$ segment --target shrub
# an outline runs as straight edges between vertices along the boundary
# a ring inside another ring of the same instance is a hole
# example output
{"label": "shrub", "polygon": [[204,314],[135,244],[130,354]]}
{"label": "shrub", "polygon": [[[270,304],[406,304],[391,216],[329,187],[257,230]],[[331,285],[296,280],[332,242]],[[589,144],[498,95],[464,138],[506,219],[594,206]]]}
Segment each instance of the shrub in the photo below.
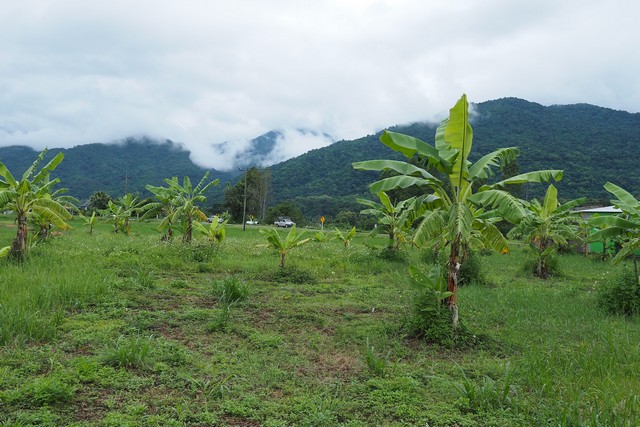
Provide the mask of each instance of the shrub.
{"label": "shrub", "polygon": [[391,262],[406,262],[407,254],[399,249],[392,246],[389,246],[379,250],[378,257],[383,260]]}
{"label": "shrub", "polygon": [[458,286],[473,284],[485,284],[486,280],[481,270],[481,260],[479,255],[473,251],[469,251],[467,258],[461,265],[458,275]]}
{"label": "shrub", "polygon": [[631,316],[640,314],[640,286],[635,275],[632,271],[624,270],[612,278],[601,286],[598,291],[596,296],[598,306],[610,314]]}
{"label": "shrub", "polygon": [[429,342],[449,347],[453,347],[466,341],[471,335],[460,322],[456,327],[452,320],[452,314],[445,304],[445,299],[453,294],[447,290],[447,282],[439,266],[434,267],[426,274],[414,266],[410,266],[409,270],[411,278],[410,283],[416,292],[413,297],[411,313],[406,321],[408,335],[417,338],[422,338]]}
{"label": "shrub", "polygon": [[[544,278],[560,275],[559,262],[558,257],[552,254],[545,257],[546,271],[546,277],[542,277]],[[524,267],[525,272],[532,275],[537,276],[538,268],[540,260],[537,254],[533,254],[527,258],[525,262]]]}
{"label": "shrub", "polygon": [[445,253],[441,250],[436,252],[435,248],[427,248],[422,251],[421,255],[421,259],[424,263],[429,264],[438,264],[442,265],[446,262],[445,259]]}
{"label": "shrub", "polygon": [[287,267],[281,268],[274,272],[270,272],[265,275],[266,280],[278,283],[312,284],[316,284],[318,280],[311,272],[291,266],[285,266]]}

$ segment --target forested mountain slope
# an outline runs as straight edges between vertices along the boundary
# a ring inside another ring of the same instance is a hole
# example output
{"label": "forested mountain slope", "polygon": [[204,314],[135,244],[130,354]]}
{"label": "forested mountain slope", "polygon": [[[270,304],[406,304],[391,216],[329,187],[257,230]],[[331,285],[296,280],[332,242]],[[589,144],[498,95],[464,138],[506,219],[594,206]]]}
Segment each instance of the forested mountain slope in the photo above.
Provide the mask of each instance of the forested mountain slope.
{"label": "forested mountain slope", "polygon": [[[192,163],[187,152],[181,146],[170,141],[159,142],[144,138],[140,139],[130,138],[120,143],[106,144],[97,143],[82,145],[67,149],[50,148],[45,161],[60,151],[64,153],[65,158],[52,175],[61,179],[60,187],[69,188],[69,194],[86,201],[94,191],[105,191],[113,197],[121,196],[126,192],[146,194],[145,184],[162,185],[165,178],[189,176],[195,185],[202,177],[207,170]],[[38,152],[28,147],[0,147],[0,160],[8,166],[12,174],[22,174],[37,157]],[[234,179],[240,172],[225,173],[211,169],[210,174],[211,179],[220,178],[222,182]],[[221,194],[221,189],[215,189],[211,195]]]}
{"label": "forested mountain slope", "polygon": [[[606,202],[610,197],[602,186],[609,180],[636,194],[640,194],[640,170],[637,165],[640,154],[640,115],[584,104],[547,107],[516,98],[506,98],[474,104],[472,123],[474,134],[473,159],[501,147],[516,146],[521,150],[519,165],[522,172],[540,169],[565,169],[565,179],[558,185],[562,199],[582,197]],[[328,147],[316,150],[274,166],[272,172],[275,199],[280,200],[318,196],[323,194],[340,196],[366,193],[366,185],[376,178],[375,174],[352,170],[351,162],[397,156],[380,143],[377,134],[350,141],[340,141]],[[417,123],[407,126],[395,126],[392,130],[415,136],[433,144],[436,125]],[[541,196],[544,191],[544,186],[531,186],[525,190],[528,196]]]}

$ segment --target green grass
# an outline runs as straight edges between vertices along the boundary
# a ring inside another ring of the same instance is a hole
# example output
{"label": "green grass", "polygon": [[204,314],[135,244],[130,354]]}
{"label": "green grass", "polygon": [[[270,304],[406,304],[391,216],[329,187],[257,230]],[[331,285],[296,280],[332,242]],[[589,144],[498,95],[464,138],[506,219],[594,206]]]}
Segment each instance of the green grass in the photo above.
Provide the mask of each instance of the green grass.
{"label": "green grass", "polygon": [[[286,272],[279,271],[279,255],[268,248],[256,228],[228,227],[227,239],[219,245],[199,239],[189,247],[177,242],[160,242],[153,223],[134,224],[132,236],[114,235],[107,224],[100,224],[91,236],[80,223],[73,222],[74,229],[33,248],[27,263],[0,262],[0,425],[157,426],[209,425],[324,426],[344,425],[517,426],[521,425],[608,426],[634,426],[640,422],[640,325],[637,318],[610,316],[596,306],[596,292],[618,269],[605,262],[597,262],[575,255],[559,256],[560,275],[542,282],[523,271],[527,253],[516,245],[511,254],[479,257],[486,284],[461,287],[459,297],[461,319],[475,336],[478,344],[468,349],[444,348],[406,337],[404,325],[411,308],[411,289],[406,279],[409,262],[427,268],[421,251],[407,248],[401,257],[381,257],[367,246],[371,239],[358,234],[349,249],[337,241],[309,243],[288,253]],[[0,223],[0,242],[10,242],[14,229],[9,218]]]}

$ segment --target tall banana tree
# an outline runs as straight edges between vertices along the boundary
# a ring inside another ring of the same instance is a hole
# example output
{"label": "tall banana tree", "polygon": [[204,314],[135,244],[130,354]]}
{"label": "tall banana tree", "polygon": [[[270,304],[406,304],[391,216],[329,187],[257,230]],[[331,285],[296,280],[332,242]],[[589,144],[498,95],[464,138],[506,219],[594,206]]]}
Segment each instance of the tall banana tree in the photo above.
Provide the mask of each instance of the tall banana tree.
{"label": "tall banana tree", "polygon": [[617,198],[610,201],[611,203],[622,211],[622,214],[617,216],[603,216],[592,218],[589,222],[589,224],[600,229],[590,237],[590,241],[601,241],[609,239],[619,239],[622,243],[622,248],[615,256],[612,261],[616,263],[629,256],[633,256],[636,279],[640,280],[635,253],[640,247],[640,202],[630,193],[624,189],[612,183],[608,182],[603,187]]}
{"label": "tall banana tree", "polygon": [[[506,251],[507,241],[494,224],[488,221],[474,233],[475,216],[474,211],[478,208],[493,210],[510,222],[517,223],[527,214],[519,199],[505,190],[507,185],[531,182],[542,182],[561,179],[563,172],[559,170],[548,170],[520,174],[495,183],[482,185],[476,190],[476,186],[495,176],[494,168],[512,161],[520,154],[516,147],[502,148],[485,155],[472,164],[469,158],[472,146],[473,133],[469,118],[467,97],[463,95],[451,109],[449,117],[441,122],[436,131],[434,146],[417,138],[385,130],[380,138],[383,144],[410,159],[416,155],[425,167],[418,166],[405,161],[385,160],[373,160],[354,163],[353,167],[360,170],[393,171],[398,175],[382,179],[369,185],[370,191],[375,194],[397,188],[422,187],[431,195],[430,207],[417,229],[414,240],[418,245],[430,242],[446,230],[445,241],[450,248],[447,278],[449,296],[447,303],[452,311],[452,319],[455,325],[458,319],[456,302],[458,277],[461,260],[461,252],[469,243],[474,235],[480,235],[487,245],[500,251]],[[436,168],[448,182],[444,182],[429,172],[429,168]]]}
{"label": "tall banana tree", "polygon": [[537,259],[535,274],[541,278],[546,278],[550,275],[547,263],[548,258],[558,245],[566,245],[568,240],[576,237],[581,219],[578,213],[571,209],[585,202],[587,198],[576,199],[562,204],[558,202],[556,186],[549,185],[542,204],[536,199],[529,203],[523,203],[527,209],[527,214],[523,220],[509,232],[508,238],[520,238],[530,244],[536,255]]}
{"label": "tall banana tree", "polygon": [[70,226],[65,222],[70,219],[71,215],[61,203],[51,198],[52,188],[59,182],[58,178],[50,180],[50,174],[62,161],[64,157],[63,153],[59,153],[42,168],[38,169],[48,150],[44,149],[38,156],[31,166],[25,171],[20,179],[16,180],[5,165],[0,161],[0,208],[13,211],[18,225],[16,236],[11,245],[9,255],[16,259],[25,259],[28,251],[27,238],[27,224],[28,214],[31,212],[40,216],[59,228],[66,230]]}
{"label": "tall banana tree", "polygon": [[189,177],[184,175],[182,186],[179,182],[177,177],[164,180],[173,196],[176,202],[177,207],[172,216],[172,224],[180,220],[184,223],[184,229],[183,242],[190,243],[192,239],[194,220],[199,220],[206,221],[207,217],[200,209],[197,204],[206,201],[205,193],[211,186],[218,185],[219,179],[207,182],[209,172],[206,172],[198,184],[194,188]]}

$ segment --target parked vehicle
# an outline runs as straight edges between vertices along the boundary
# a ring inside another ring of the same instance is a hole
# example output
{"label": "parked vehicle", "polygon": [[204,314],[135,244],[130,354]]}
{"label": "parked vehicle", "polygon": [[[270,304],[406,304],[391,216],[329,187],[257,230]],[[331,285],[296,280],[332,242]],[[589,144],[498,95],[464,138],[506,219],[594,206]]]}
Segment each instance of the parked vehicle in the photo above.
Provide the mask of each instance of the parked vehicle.
{"label": "parked vehicle", "polygon": [[278,227],[282,227],[289,228],[293,226],[295,226],[295,224],[290,218],[286,217],[279,217],[274,221],[274,225]]}

